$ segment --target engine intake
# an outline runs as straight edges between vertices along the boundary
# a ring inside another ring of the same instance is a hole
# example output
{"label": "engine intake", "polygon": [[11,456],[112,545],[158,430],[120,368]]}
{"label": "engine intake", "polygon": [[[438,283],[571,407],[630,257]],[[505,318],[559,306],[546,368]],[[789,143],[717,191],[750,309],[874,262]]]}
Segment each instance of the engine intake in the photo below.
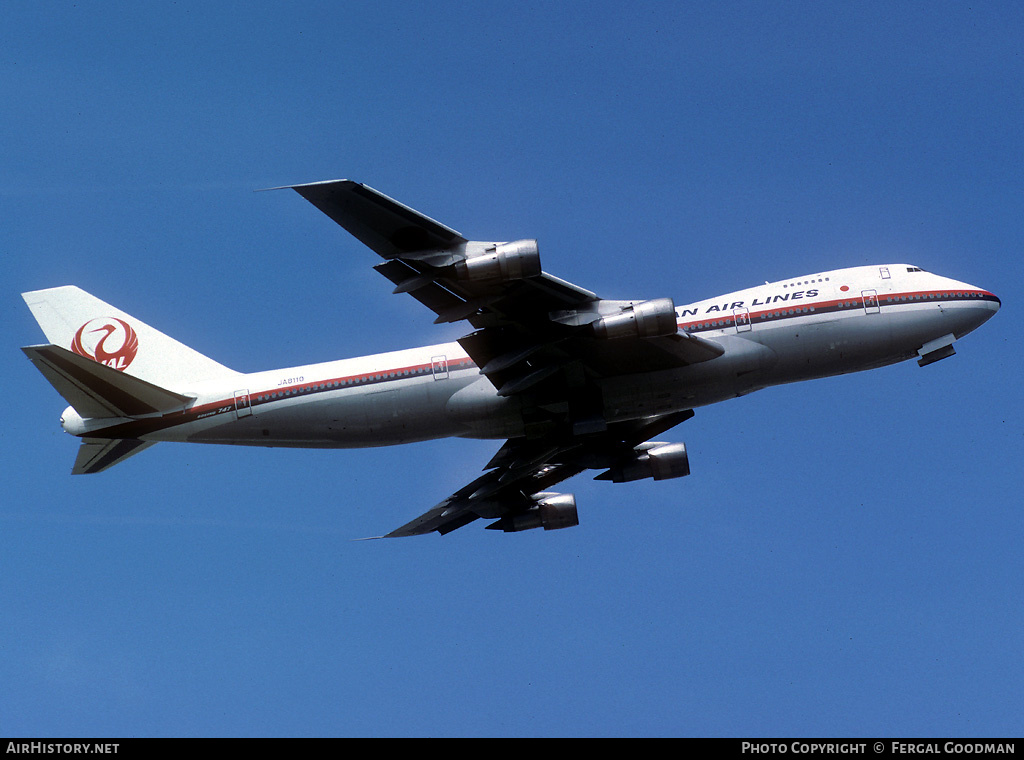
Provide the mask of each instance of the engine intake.
{"label": "engine intake", "polygon": [[691,474],[685,444],[679,443],[650,443],[636,449],[634,457],[609,469],[595,478],[615,482],[629,482],[650,477],[657,481],[681,477]]}
{"label": "engine intake", "polygon": [[661,337],[675,334],[678,330],[674,302],[670,297],[646,301],[631,306],[620,313],[601,318],[592,323],[594,333],[598,338],[609,339],[628,337]]}
{"label": "engine intake", "polygon": [[506,532],[517,532],[542,527],[546,530],[554,530],[577,526],[579,523],[574,494],[541,493],[534,496],[538,501],[524,513],[502,518],[487,526],[488,529],[494,529]]}
{"label": "engine intake", "polygon": [[461,280],[479,281],[484,280],[494,280],[505,281],[523,279],[541,274],[541,266],[539,256],[539,248],[536,240],[520,240],[496,245],[482,254],[468,258],[455,264],[456,277]]}

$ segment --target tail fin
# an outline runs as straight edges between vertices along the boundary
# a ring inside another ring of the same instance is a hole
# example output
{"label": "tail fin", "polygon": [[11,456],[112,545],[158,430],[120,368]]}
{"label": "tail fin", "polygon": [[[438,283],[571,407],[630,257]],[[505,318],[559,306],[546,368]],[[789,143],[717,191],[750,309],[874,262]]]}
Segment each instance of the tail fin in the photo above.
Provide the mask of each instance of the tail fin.
{"label": "tail fin", "polygon": [[232,370],[175,340],[73,285],[23,293],[23,297],[50,343],[162,388],[184,389],[195,382],[236,373]]}

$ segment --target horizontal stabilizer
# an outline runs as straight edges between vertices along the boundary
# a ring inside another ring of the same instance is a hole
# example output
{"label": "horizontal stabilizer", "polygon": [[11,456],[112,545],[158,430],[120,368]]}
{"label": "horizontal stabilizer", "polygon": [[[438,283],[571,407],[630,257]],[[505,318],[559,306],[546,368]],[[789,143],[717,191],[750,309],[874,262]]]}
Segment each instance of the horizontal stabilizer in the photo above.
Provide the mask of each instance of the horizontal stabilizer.
{"label": "horizontal stabilizer", "polygon": [[80,446],[74,466],[71,474],[91,474],[103,471],[154,444],[156,442],[133,439],[115,439],[85,438]]}
{"label": "horizontal stabilizer", "polygon": [[26,355],[53,386],[83,418],[134,417],[170,412],[185,408],[195,398],[170,391],[54,345],[22,347]]}

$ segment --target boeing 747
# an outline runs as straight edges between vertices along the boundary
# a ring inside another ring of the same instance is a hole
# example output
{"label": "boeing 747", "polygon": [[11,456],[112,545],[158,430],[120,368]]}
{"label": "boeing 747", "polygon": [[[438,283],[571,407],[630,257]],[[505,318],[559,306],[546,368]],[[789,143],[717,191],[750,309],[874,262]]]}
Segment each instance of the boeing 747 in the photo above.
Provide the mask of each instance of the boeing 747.
{"label": "boeing 747", "polygon": [[62,429],[82,440],[72,473],[98,473],[160,441],[280,447],[339,448],[382,446],[447,437],[505,439],[480,477],[386,537],[450,532],[480,518],[492,521],[487,527],[508,532],[577,526],[575,496],[550,490],[585,470],[599,470],[596,479],[620,483],[646,478],[665,480],[690,474],[685,444],[653,440],[693,415],[695,409],[776,385],[875,368],[914,358],[922,367],[955,354],[953,342],[985,323],[1001,305],[989,291],[905,264],[884,264],[817,272],[683,305],[665,297],[648,300],[610,300],[542,271],[537,241],[470,241],[454,230],[362,184],[343,180],[290,186],[383,259],[374,269],[436,314],[435,323],[467,322],[472,330],[455,342],[324,363],[250,373],[237,373],[74,286],[59,287],[22,294],[49,342],[22,350],[70,405],[61,416]]}

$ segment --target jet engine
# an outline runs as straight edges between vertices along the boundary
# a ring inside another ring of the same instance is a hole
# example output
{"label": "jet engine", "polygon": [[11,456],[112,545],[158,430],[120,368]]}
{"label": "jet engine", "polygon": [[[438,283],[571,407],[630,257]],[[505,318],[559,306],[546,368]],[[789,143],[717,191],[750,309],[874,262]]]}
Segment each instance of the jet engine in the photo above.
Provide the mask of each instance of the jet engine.
{"label": "jet engine", "polygon": [[597,337],[607,339],[626,337],[639,337],[643,338],[673,335],[678,331],[674,302],[670,297],[645,301],[631,306],[619,313],[604,317],[592,323],[592,329]]}
{"label": "jet engine", "polygon": [[610,480],[617,483],[634,481],[650,477],[656,480],[661,480],[682,477],[690,474],[687,451],[684,443],[672,443],[650,442],[635,449],[633,458],[617,464],[595,478],[602,480]]}
{"label": "jet engine", "polygon": [[543,492],[533,495],[536,503],[525,512],[520,514],[502,518],[487,526],[488,529],[494,529],[506,532],[515,532],[542,527],[546,530],[553,530],[577,526],[579,522],[574,495]]}
{"label": "jet engine", "polygon": [[520,240],[511,242],[496,244],[483,253],[455,263],[455,271],[458,279],[471,281],[490,280],[506,281],[524,279],[541,273],[538,244],[536,240]]}

